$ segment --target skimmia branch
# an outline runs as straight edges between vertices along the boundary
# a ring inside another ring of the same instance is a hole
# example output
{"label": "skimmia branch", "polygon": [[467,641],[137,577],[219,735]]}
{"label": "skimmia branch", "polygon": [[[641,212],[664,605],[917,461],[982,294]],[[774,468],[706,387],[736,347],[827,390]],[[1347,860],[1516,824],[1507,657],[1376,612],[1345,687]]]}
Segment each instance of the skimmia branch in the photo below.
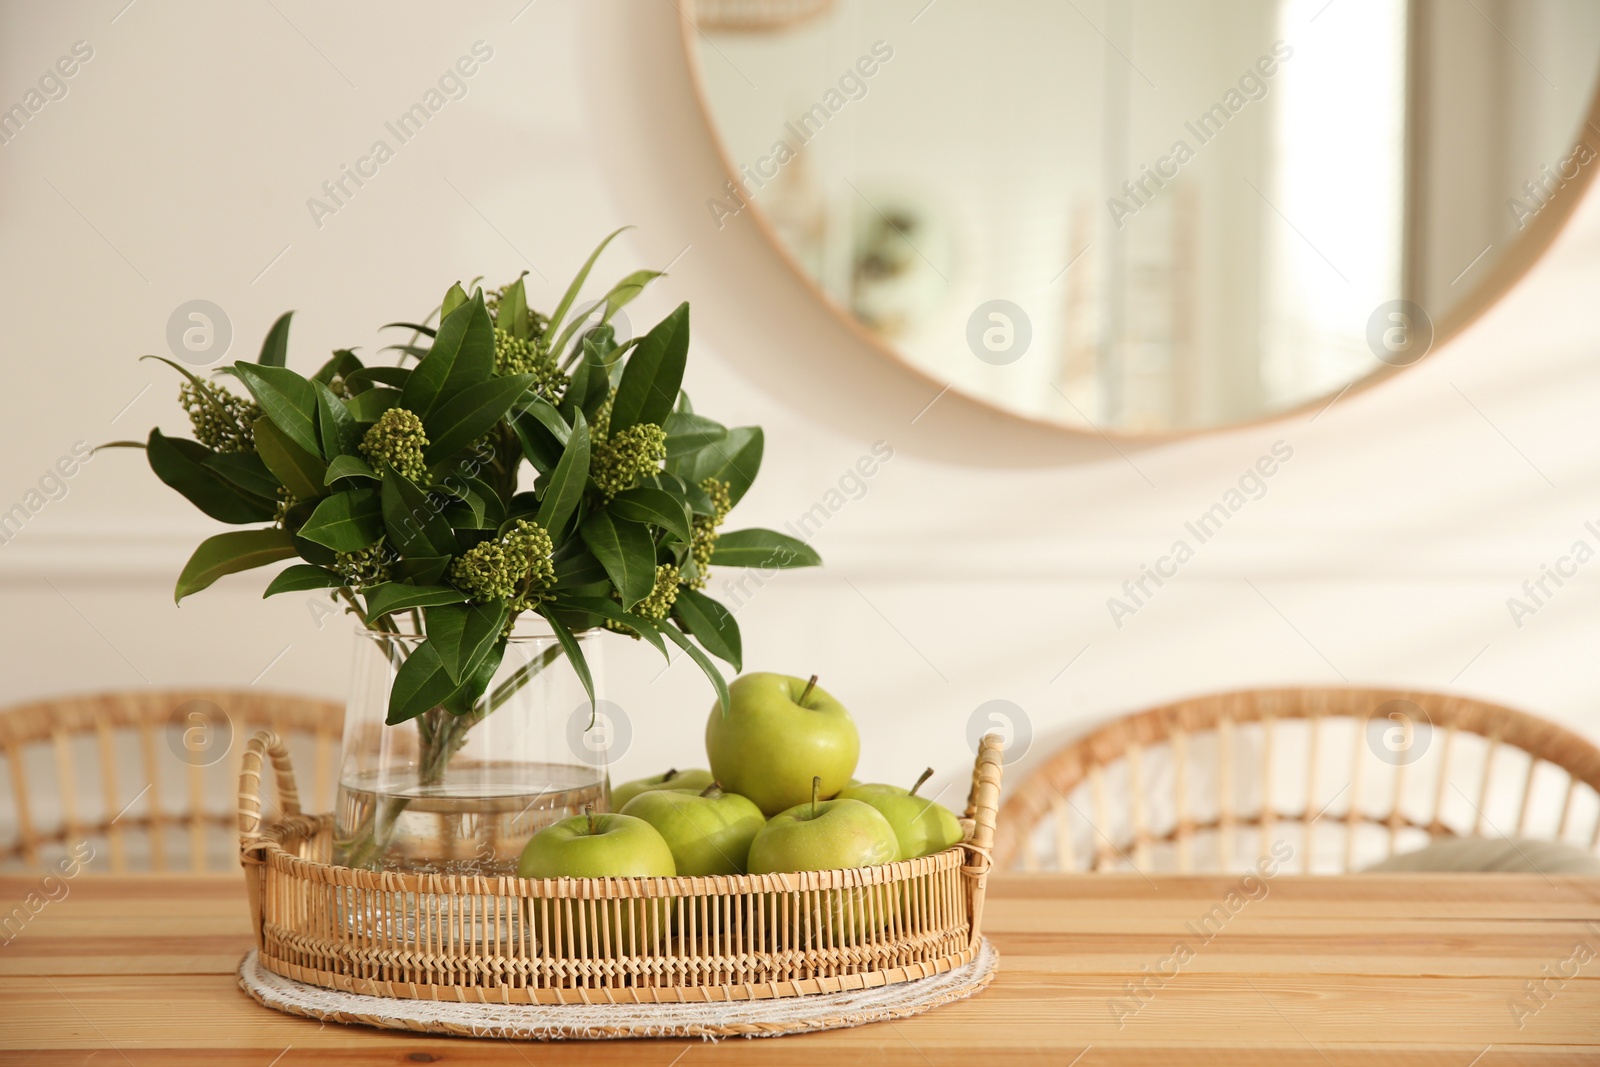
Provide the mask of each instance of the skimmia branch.
{"label": "skimmia branch", "polygon": [[453,285],[426,323],[390,323],[410,333],[392,365],[369,365],[342,348],[308,379],[287,367],[290,313],[273,324],[256,362],[238,362],[207,379],[172,361],[196,439],[167,437],[154,428],[143,446],[155,475],[215,520],[245,528],[215,535],[198,546],[176,583],[178,601],[230,573],[297,558],[270,581],[265,594],[325,589],[373,629],[396,632],[420,619],[424,639],[395,676],[388,717],[392,725],[439,708],[468,720],[492,711],[498,702],[485,692],[520,616],[538,614],[557,636],[587,687],[590,674],[572,634],[601,627],[647,642],[665,653],[676,644],[700,665],[725,703],[727,686],[711,655],[741,670],[741,639],[733,614],[703,592],[711,565],[797,567],[821,563],[812,548],[768,529],[738,531],[738,552],[719,559],[721,526],[760,470],[763,442],[759,427],[728,428],[694,411],[681,387],[689,346],[689,306],[684,303],[638,340],[619,345],[609,320],[659,274],[640,270],[621,280],[599,300],[599,322],[569,316],[591,269],[613,234],[600,244],[549,315],[530,309],[522,278],[490,293]]}

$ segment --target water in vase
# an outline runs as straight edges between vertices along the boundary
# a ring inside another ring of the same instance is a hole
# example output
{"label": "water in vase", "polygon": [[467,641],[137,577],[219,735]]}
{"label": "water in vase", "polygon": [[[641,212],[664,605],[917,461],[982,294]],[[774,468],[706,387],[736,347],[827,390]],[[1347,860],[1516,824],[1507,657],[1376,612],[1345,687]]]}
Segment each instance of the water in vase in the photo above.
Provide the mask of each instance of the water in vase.
{"label": "water in vase", "polygon": [[437,785],[420,785],[414,771],[402,769],[356,775],[340,783],[335,816],[335,862],[348,866],[401,872],[496,876],[514,874],[518,858],[528,839],[540,829],[593,805],[596,811],[606,811],[609,790],[603,772],[588,766],[554,763],[461,763],[451,763],[447,782]]}

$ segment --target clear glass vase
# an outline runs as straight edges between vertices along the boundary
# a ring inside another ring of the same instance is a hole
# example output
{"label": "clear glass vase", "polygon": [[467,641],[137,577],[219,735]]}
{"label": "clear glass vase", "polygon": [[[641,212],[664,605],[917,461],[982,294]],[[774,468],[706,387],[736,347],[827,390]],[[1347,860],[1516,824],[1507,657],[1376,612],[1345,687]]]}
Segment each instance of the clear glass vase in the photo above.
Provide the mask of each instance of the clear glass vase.
{"label": "clear glass vase", "polygon": [[[374,870],[495,876],[514,874],[521,850],[535,831],[593,805],[596,812],[609,809],[605,723],[591,719],[589,696],[555,636],[549,632],[511,636],[500,668],[472,712],[460,716],[437,706],[402,724],[386,726],[390,693],[397,671],[424,639],[419,635],[362,630],[358,641],[346,717],[334,832],[334,863]],[[576,636],[598,684],[600,653],[593,635]]]}

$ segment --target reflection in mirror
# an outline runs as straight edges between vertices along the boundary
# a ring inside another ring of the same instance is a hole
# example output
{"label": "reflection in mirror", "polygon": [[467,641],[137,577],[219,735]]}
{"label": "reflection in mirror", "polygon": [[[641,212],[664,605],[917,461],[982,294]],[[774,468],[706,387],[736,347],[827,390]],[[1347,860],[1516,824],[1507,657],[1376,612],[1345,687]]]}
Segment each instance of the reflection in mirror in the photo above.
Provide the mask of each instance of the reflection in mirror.
{"label": "reflection in mirror", "polygon": [[690,47],[697,55],[706,107],[737,180],[705,204],[722,225],[752,203],[818,290],[904,358],[940,381],[1020,415],[1072,426],[1156,433],[1237,423],[1311,404],[1379,371],[1411,363],[1500,288],[1495,272],[1546,206],[1574,192],[1597,156],[1586,125],[1600,62],[1600,4],[1592,0],[1106,0],[1064,4],[1059,0],[703,0]]}

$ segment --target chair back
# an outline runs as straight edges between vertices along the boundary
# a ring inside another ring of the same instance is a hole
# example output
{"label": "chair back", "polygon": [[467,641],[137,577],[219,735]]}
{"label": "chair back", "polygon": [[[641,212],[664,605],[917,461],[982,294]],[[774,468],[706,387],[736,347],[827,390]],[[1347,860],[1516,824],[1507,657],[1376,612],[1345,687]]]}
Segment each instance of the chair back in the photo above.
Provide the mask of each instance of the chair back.
{"label": "chair back", "polygon": [[246,743],[258,729],[272,729],[296,751],[296,762],[309,771],[304,788],[313,811],[332,810],[344,710],[339,702],[250,690],[146,689],[40,700],[0,711],[0,767],[8,780],[0,788],[0,870],[43,869],[67,862],[109,872],[237,869],[237,813],[233,805]]}
{"label": "chair back", "polygon": [[1561,726],[1512,709],[1460,696],[1355,687],[1264,689],[1202,696],[1125,716],[1100,727],[1053,754],[1003,804],[994,855],[999,869],[1091,871],[1245,872],[1271,854],[1275,868],[1320,873],[1346,872],[1444,836],[1529,836],[1568,841],[1594,852],[1600,841],[1600,749]]}

